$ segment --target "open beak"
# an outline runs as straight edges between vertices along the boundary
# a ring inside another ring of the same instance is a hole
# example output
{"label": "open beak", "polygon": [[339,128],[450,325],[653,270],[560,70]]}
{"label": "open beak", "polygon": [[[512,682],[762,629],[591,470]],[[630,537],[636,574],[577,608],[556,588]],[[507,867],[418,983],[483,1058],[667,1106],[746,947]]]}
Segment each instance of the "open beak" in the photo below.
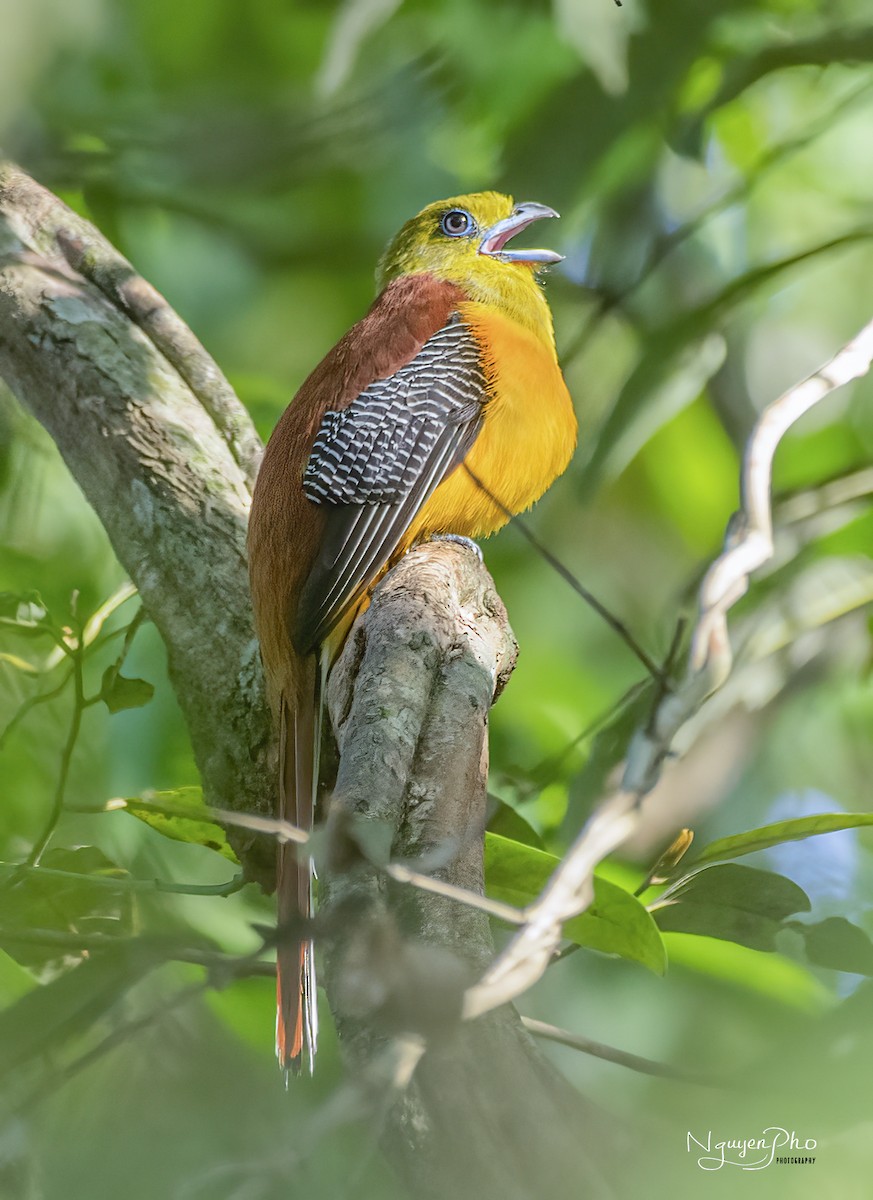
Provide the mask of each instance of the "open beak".
{"label": "open beak", "polygon": [[505,249],[510,239],[539,219],[559,217],[559,213],[544,205],[532,201],[515,205],[510,216],[498,222],[486,230],[479,247],[479,253],[506,261],[514,261],[532,263],[554,263],[562,261],[564,256],[550,250],[542,249]]}

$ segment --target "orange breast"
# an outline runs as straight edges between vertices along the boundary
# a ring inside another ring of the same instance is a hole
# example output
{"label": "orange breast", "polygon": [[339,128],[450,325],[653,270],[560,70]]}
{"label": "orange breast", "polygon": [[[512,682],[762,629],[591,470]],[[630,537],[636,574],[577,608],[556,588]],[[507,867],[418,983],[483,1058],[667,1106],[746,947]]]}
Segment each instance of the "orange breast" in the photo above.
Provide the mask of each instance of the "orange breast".
{"label": "orange breast", "polygon": [[450,532],[474,538],[486,536],[505,525],[508,519],[503,508],[514,514],[525,511],[540,497],[568,465],[576,444],[577,424],[573,406],[552,346],[485,303],[467,302],[458,309],[480,345],[489,393],[483,426],[466,460],[473,475],[485,485],[479,488],[462,465],[454,470],[424,505],[404,541],[404,550],[415,540],[436,533]]}

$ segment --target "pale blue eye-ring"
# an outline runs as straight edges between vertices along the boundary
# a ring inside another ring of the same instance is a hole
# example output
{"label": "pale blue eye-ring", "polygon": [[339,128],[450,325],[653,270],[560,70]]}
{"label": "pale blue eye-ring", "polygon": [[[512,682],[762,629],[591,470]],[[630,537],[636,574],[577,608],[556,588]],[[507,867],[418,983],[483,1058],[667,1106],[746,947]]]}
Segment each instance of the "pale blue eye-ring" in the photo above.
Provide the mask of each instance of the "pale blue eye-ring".
{"label": "pale blue eye-ring", "polygon": [[448,237],[463,237],[470,233],[475,227],[475,223],[470,213],[461,209],[453,209],[444,213],[440,221],[440,229]]}

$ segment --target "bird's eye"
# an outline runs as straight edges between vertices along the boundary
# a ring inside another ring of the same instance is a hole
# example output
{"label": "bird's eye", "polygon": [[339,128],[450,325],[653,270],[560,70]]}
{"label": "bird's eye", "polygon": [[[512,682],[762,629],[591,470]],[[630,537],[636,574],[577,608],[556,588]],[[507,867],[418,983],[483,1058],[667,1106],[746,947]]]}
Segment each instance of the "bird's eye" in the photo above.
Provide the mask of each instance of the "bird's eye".
{"label": "bird's eye", "polygon": [[440,230],[449,237],[461,237],[466,235],[474,229],[475,224],[470,213],[460,209],[451,209],[443,215],[440,222]]}

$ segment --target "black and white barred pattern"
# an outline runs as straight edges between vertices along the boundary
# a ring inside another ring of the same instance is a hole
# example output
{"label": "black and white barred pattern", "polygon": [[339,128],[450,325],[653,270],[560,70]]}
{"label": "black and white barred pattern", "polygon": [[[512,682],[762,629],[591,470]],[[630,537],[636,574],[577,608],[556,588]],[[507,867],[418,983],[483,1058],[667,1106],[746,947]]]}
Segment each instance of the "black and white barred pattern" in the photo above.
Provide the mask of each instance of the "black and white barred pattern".
{"label": "black and white barred pattern", "polygon": [[305,471],[303,485],[308,498],[317,503],[353,505],[392,504],[403,499],[426,470],[432,453],[446,428],[461,425],[478,418],[486,395],[486,384],[476,340],[457,314],[425,343],[418,355],[390,378],[374,382],[343,411],[328,411],[321,422]]}

